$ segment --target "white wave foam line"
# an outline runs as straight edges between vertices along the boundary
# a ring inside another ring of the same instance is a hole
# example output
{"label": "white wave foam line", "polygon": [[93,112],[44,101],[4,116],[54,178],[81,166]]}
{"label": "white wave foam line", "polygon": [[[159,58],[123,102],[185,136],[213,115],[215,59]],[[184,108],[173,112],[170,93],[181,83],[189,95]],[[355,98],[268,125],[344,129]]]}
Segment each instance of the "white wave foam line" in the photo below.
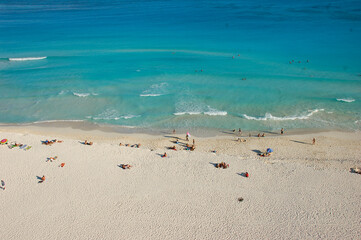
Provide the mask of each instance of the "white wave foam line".
{"label": "white wave foam line", "polygon": [[324,111],[324,109],[317,109],[313,110],[309,110],[309,113],[305,115],[300,116],[282,117],[276,117],[269,113],[266,113],[264,117],[254,117],[243,114],[243,117],[249,120],[265,121],[270,120],[282,121],[291,120],[304,120],[309,118],[314,114],[321,111]]}
{"label": "white wave foam line", "polygon": [[37,121],[33,122],[34,124],[45,123],[49,123],[64,122],[84,122],[84,120],[43,120],[41,121]]}
{"label": "white wave foam line", "polygon": [[48,58],[46,56],[44,57],[35,57],[19,58],[9,58],[9,61],[27,61],[40,60]]}
{"label": "white wave foam line", "polygon": [[355,99],[348,98],[344,99],[340,98],[341,99],[336,99],[337,101],[350,103],[355,101]]}
{"label": "white wave foam line", "polygon": [[87,116],[87,118],[91,118],[95,120],[113,120],[128,119],[139,117],[142,115],[123,115],[125,116],[115,117],[93,117]]}
{"label": "white wave foam line", "polygon": [[178,112],[176,113],[172,113],[175,115],[187,115],[185,114],[192,115],[199,115],[203,113],[201,112]]}
{"label": "white wave foam line", "polygon": [[214,111],[210,112],[202,112],[204,113],[200,112],[180,112],[174,113],[172,114],[178,116],[181,115],[200,115],[202,114],[212,116],[224,116],[228,114],[227,112],[223,111]]}
{"label": "white wave foam line", "polygon": [[224,116],[228,114],[226,111],[211,111],[209,112],[204,112],[205,115],[216,116]]}
{"label": "white wave foam line", "polygon": [[141,97],[154,97],[161,96],[164,94],[140,94]]}
{"label": "white wave foam line", "polygon": [[75,96],[82,97],[86,97],[90,95],[90,93],[79,93],[73,92],[74,97]]}

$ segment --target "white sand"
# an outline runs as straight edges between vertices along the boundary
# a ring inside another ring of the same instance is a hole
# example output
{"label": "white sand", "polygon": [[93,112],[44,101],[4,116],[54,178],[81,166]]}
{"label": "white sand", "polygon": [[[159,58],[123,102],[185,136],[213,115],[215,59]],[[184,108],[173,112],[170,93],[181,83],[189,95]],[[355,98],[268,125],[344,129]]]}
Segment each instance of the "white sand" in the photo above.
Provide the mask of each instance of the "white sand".
{"label": "white sand", "polygon": [[[361,164],[361,133],[324,132],[313,135],[299,135],[248,139],[246,143],[235,142],[235,135],[227,135],[211,138],[196,139],[197,149],[193,152],[182,150],[167,150],[164,146],[173,146],[172,138],[136,134],[120,135],[95,131],[83,131],[64,128],[41,128],[27,127],[7,128],[1,127],[0,137],[33,146],[30,150],[10,149],[6,146],[0,146],[0,178],[6,182],[6,191],[0,190],[0,239],[321,239],[361,239],[361,175],[348,172],[350,168]],[[270,158],[260,158],[253,150],[265,150],[269,146],[276,151]],[[40,140],[57,138],[65,141],[51,146],[41,145]],[[217,163],[222,161],[229,163],[229,169],[217,169],[210,163]],[[119,147],[119,142],[132,144],[141,143],[141,148]],[[78,142],[86,138],[95,142],[93,146],[85,146]],[[134,166],[131,170],[123,170],[117,166],[126,162]],[[59,156],[55,162],[46,162],[46,157]],[[38,184],[37,176],[46,176],[45,182]],[[246,178],[238,174],[249,171],[250,177]],[[168,153],[169,157],[163,159],[157,154]],[[316,137],[316,146],[310,145],[312,137]],[[61,162],[67,163],[64,168],[58,167]],[[238,197],[244,197],[243,203],[238,201]],[[216,154],[209,152],[214,149],[218,150]]]}

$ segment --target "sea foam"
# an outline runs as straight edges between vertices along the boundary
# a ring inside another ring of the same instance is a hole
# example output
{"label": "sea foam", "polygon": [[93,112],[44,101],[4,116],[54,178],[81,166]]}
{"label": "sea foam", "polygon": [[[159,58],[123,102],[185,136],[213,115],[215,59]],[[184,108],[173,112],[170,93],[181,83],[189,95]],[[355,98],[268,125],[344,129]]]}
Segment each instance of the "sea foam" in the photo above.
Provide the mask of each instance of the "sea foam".
{"label": "sea foam", "polygon": [[9,58],[9,61],[25,61],[40,60],[48,58],[45,56],[43,57],[35,57],[19,58]]}
{"label": "sea foam", "polygon": [[355,99],[349,98],[344,99],[340,98],[341,99],[336,99],[337,101],[350,103],[355,101]]}
{"label": "sea foam", "polygon": [[245,114],[241,115],[246,119],[251,120],[263,121],[272,120],[278,121],[297,120],[303,120],[308,119],[314,114],[321,111],[324,111],[324,109],[317,109],[313,110],[309,110],[309,113],[304,115],[296,116],[277,117],[276,117],[269,113],[266,113],[264,117],[257,117],[249,116]]}

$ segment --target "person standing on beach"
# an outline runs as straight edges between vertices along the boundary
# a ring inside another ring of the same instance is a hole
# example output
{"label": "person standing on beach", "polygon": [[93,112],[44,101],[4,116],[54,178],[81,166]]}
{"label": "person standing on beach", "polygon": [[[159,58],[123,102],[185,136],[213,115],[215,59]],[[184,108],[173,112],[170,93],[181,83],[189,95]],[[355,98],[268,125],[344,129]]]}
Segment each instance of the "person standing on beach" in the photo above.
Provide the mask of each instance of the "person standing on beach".
{"label": "person standing on beach", "polygon": [[195,139],[193,139],[193,145],[195,145]]}
{"label": "person standing on beach", "polygon": [[242,131],[239,127],[239,133],[241,136],[242,132]]}
{"label": "person standing on beach", "polygon": [[282,128],[281,131],[281,135],[285,134],[284,133],[284,128]]}
{"label": "person standing on beach", "polygon": [[176,132],[175,128],[174,130],[173,128],[173,134],[177,133]]}
{"label": "person standing on beach", "polygon": [[186,141],[189,141],[189,138],[187,133],[186,136]]}
{"label": "person standing on beach", "polygon": [[312,145],[315,145],[315,140],[316,142],[315,138],[313,138],[312,143]]}

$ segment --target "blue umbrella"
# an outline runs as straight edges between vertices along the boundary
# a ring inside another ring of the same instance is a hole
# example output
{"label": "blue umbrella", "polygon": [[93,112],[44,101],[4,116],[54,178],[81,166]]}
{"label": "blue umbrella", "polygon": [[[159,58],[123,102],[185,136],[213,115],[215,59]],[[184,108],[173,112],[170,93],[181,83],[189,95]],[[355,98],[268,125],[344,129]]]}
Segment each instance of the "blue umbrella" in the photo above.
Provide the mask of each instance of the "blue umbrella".
{"label": "blue umbrella", "polygon": [[268,148],[267,151],[267,153],[272,153],[274,151],[270,148]]}

